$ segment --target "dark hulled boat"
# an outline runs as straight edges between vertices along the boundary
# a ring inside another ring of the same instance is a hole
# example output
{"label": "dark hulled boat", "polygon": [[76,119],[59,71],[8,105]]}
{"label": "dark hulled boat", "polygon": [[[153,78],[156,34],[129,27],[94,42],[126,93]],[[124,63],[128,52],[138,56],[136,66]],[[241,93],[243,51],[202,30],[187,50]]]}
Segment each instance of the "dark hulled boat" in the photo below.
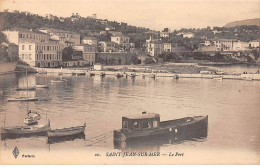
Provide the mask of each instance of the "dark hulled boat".
{"label": "dark hulled boat", "polygon": [[1,136],[4,137],[14,137],[18,136],[20,137],[34,135],[42,134],[46,134],[46,133],[50,128],[50,123],[49,123],[45,125],[40,125],[24,126],[19,126],[5,127],[1,127]]}
{"label": "dark hulled boat", "polygon": [[201,116],[187,117],[179,119],[164,121],[161,122],[159,114],[152,113],[148,114],[144,113],[145,114],[134,116],[122,117],[122,129],[118,130],[114,130],[114,141],[122,141],[138,139],[142,138],[144,139],[155,138],[159,136],[182,136],[189,137],[187,136],[193,137],[202,132],[207,132],[208,120],[208,116]]}
{"label": "dark hulled boat", "polygon": [[47,134],[49,138],[54,137],[63,137],[68,136],[75,135],[79,134],[84,133],[86,125],[86,123],[82,126],[73,127],[60,129],[49,130],[48,129]]}

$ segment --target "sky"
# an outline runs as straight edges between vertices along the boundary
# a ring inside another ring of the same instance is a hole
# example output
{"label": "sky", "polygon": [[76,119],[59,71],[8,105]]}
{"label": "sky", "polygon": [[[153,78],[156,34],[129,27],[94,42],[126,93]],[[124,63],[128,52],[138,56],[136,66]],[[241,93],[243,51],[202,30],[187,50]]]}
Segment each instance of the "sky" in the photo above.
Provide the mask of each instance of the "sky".
{"label": "sky", "polygon": [[97,14],[97,19],[107,19],[111,21],[125,22],[132,26],[145,27],[155,30],[161,30],[166,27],[172,30],[183,28],[203,28],[209,26],[223,26],[230,22],[247,19],[260,18],[260,0],[0,0],[0,12],[7,8],[10,11],[16,10],[23,11],[27,11],[44,16],[47,14],[52,14],[58,16],[68,17],[72,15],[72,13],[79,13],[79,15],[85,17],[90,16],[93,14]]}

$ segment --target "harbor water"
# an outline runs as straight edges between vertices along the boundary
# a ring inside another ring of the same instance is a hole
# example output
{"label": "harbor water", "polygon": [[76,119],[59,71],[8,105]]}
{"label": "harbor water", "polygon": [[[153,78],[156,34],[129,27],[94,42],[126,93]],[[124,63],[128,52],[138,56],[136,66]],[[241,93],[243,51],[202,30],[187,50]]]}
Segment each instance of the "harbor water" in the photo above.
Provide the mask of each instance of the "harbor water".
{"label": "harbor water", "polygon": [[[260,115],[259,111],[260,103],[260,81],[230,80],[217,81],[213,79],[197,79],[181,78],[178,80],[168,77],[152,78],[136,76],[135,78],[117,78],[113,75],[104,77],[96,76],[73,76],[53,74],[29,74],[27,78],[24,74],[10,74],[6,75],[0,75],[0,87],[4,92],[0,96],[0,109],[1,127],[6,126],[11,126],[24,125],[23,119],[26,115],[27,108],[39,112],[42,116],[39,124],[44,124],[50,119],[51,129],[62,128],[82,125],[86,122],[85,137],[49,144],[46,136],[32,137],[27,137],[16,139],[6,139],[1,141],[1,149],[6,150],[11,150],[16,146],[23,149],[32,149],[53,152],[65,149],[77,149],[89,151],[93,150],[104,151],[120,151],[120,149],[115,149],[113,143],[113,130],[121,128],[122,116],[141,114],[144,110],[148,113],[158,113],[161,117],[161,121],[174,119],[189,116],[204,115],[208,115],[208,133],[207,137],[197,139],[187,140],[176,143],[168,143],[144,146],[146,147],[139,146],[138,150],[149,151],[184,151],[188,150],[191,154],[195,154],[200,150],[206,151],[210,155],[211,153],[232,152],[240,151],[259,158],[260,154],[260,134],[259,130],[260,126]],[[49,84],[49,89],[39,89],[27,91],[16,91],[15,87],[22,87],[27,85],[27,79],[29,87],[38,84]],[[32,97],[37,97],[40,101],[32,102],[7,102],[8,98],[27,96]],[[52,80],[61,78],[67,80],[59,83],[51,83]],[[193,153],[190,151],[197,151]]]}

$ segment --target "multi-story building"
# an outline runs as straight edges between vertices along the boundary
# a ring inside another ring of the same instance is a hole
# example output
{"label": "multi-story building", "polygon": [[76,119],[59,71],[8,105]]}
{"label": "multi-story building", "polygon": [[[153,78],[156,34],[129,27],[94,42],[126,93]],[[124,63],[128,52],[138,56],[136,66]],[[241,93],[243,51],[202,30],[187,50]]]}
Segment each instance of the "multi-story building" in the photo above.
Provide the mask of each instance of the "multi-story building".
{"label": "multi-story building", "polygon": [[249,49],[249,42],[245,42],[237,41],[233,43],[233,49],[231,50],[236,51],[244,51]]}
{"label": "multi-story building", "polygon": [[113,42],[104,41],[100,41],[99,44],[99,51],[102,52],[112,52],[116,51],[116,49],[117,43]]}
{"label": "multi-story building", "polygon": [[233,50],[234,46],[233,48],[234,42],[237,42],[237,40],[233,39],[213,39],[213,42],[215,46],[217,51],[229,51]]}
{"label": "multi-story building", "polygon": [[12,29],[8,30],[2,31],[6,36],[6,37],[9,42],[9,43],[13,43],[17,45],[20,43],[25,42],[45,42],[49,41],[49,37],[50,38],[48,34],[35,30],[29,29],[31,30],[25,29]]}
{"label": "multi-story building", "polygon": [[[75,46],[73,47],[76,51],[77,49],[78,55],[81,50],[82,52],[82,59],[86,61],[86,64],[93,65],[95,64],[95,60],[96,54],[97,53],[96,46],[87,44],[83,44],[85,45],[81,45]],[[79,57],[79,55],[76,56]]]}
{"label": "multi-story building", "polygon": [[252,40],[254,41],[250,41],[249,45],[251,48],[255,48],[260,47],[260,40]]}
{"label": "multi-story building", "polygon": [[93,45],[97,46],[97,39],[94,37],[86,37],[82,39],[82,44],[86,44]]}
{"label": "multi-story building", "polygon": [[160,37],[162,37],[166,38],[170,36],[170,30],[168,28],[164,28],[164,30],[160,32]]}
{"label": "multi-story building", "polygon": [[62,46],[59,44],[55,42],[46,42],[48,43],[40,42],[22,42],[20,43],[19,44],[19,59],[27,63],[31,66],[36,67],[57,67],[61,65],[62,61]]}
{"label": "multi-story building", "polygon": [[80,45],[80,34],[69,31],[62,30],[58,29],[50,28],[41,28],[43,29],[39,29],[39,31],[44,33],[50,36],[50,38],[55,40],[59,40],[59,43],[64,47],[78,45]]}
{"label": "multi-story building", "polygon": [[163,53],[163,45],[162,41],[158,40],[151,40],[150,42],[146,44],[147,50],[146,49],[147,54],[151,55],[149,56],[157,57],[158,55]]}
{"label": "multi-story building", "polygon": [[116,43],[120,46],[124,48],[129,48],[130,44],[129,45],[130,37],[123,35],[115,35],[117,36],[112,36],[111,38],[111,42],[115,42]]}
{"label": "multi-story building", "polygon": [[172,47],[171,43],[163,43],[163,51],[166,52],[172,52]]}
{"label": "multi-story building", "polygon": [[18,51],[19,53],[18,45],[13,43],[10,43],[8,46],[8,58],[9,56],[10,60],[17,61],[19,58]]}

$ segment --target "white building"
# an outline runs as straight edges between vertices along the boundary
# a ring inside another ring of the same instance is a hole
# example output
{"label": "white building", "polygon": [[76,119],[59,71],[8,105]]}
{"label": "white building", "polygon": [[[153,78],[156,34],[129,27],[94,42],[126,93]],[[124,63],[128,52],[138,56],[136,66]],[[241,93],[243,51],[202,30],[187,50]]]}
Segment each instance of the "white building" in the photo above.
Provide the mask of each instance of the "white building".
{"label": "white building", "polygon": [[80,34],[74,32],[57,29],[51,28],[41,28],[43,29],[39,29],[39,31],[49,35],[52,38],[50,39],[59,40],[59,43],[64,47],[78,45],[80,45]]}
{"label": "white building", "polygon": [[19,43],[19,59],[27,63],[31,66],[36,67],[57,67],[61,65],[62,63],[62,47],[60,44],[56,43],[49,43],[51,42],[46,43],[42,43],[38,42],[39,43],[22,42],[24,43]]}
{"label": "white building", "polygon": [[93,45],[97,46],[97,39],[94,37],[86,37],[82,39],[82,44],[86,44]]}
{"label": "white building", "polygon": [[237,41],[238,42],[234,42],[233,45],[233,51],[243,51],[248,50],[249,46],[249,42],[245,42]]}
{"label": "white building", "polygon": [[153,40],[148,43],[146,45],[147,48],[146,49],[147,54],[149,54],[151,56],[156,57],[161,54],[163,53],[163,43],[159,40]]}
{"label": "white building", "polygon": [[163,51],[166,52],[172,52],[172,47],[171,43],[163,43]]}

